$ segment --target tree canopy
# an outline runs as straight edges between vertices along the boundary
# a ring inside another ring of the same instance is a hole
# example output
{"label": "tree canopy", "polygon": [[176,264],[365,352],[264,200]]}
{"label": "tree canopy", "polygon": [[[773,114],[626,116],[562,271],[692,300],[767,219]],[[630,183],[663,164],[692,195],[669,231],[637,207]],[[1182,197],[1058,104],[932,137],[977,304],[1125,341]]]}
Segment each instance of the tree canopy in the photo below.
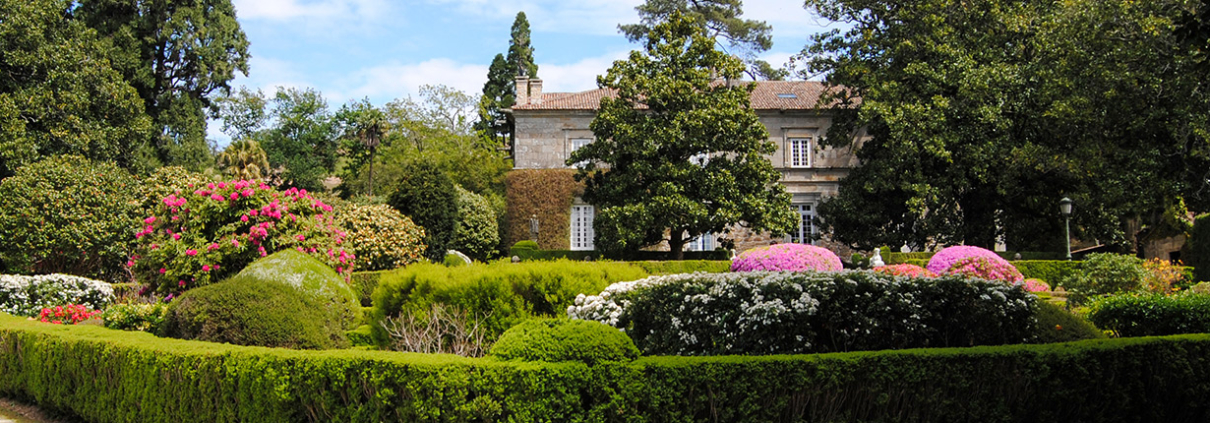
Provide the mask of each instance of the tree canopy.
{"label": "tree canopy", "polygon": [[71,3],[63,0],[0,0],[0,138],[0,178],[11,176],[18,167],[55,155],[76,154],[96,160],[111,161],[128,168],[135,164],[138,150],[150,134],[151,126],[137,92],[113,66],[110,60],[112,48],[99,37],[95,31],[67,15]]}
{"label": "tree canopy", "polygon": [[1137,1],[1018,2],[990,0],[955,3],[943,0],[925,0],[909,3],[881,0],[808,0],[806,6],[828,19],[850,23],[853,27],[817,35],[804,51],[810,72],[825,75],[828,84],[845,87],[835,99],[840,106],[826,141],[833,144],[851,144],[861,129],[867,136],[856,151],[862,165],[841,182],[840,194],[820,206],[821,218],[837,240],[860,247],[967,243],[987,247],[1004,238],[1013,249],[1055,250],[1062,247],[1062,218],[1057,211],[1058,198],[1071,197],[1078,204],[1072,227],[1082,239],[1095,239],[1125,250],[1133,240],[1126,220],[1165,208],[1183,196],[1195,210],[1210,205],[1206,174],[1208,105],[1204,81],[1191,72],[1190,50],[1174,40],[1175,20],[1191,6],[1186,0]]}
{"label": "tree canopy", "polygon": [[586,184],[583,200],[598,207],[594,221],[596,249],[623,254],[666,241],[674,253],[680,255],[687,241],[709,232],[725,238],[734,224],[743,224],[756,231],[787,232],[794,223],[788,195],[778,182],[780,175],[765,156],[775,151],[765,128],[749,105],[752,84],[732,83],[744,72],[743,62],[715,49],[715,42],[694,18],[677,12],[648,32],[643,51],[632,51],[628,60],[615,62],[606,75],[597,78],[599,87],[617,90],[617,98],[603,98],[597,115],[590,126],[597,139],[572,153],[567,164],[581,166],[575,177]]}
{"label": "tree canopy", "polygon": [[706,35],[712,38],[725,40],[731,53],[747,62],[749,67],[748,73],[755,79],[760,78],[779,80],[787,76],[785,71],[774,68],[767,62],[757,59],[758,54],[769,50],[772,46],[772,27],[765,22],[740,18],[743,13],[741,0],[648,0],[635,8],[639,12],[640,23],[619,25],[619,29],[631,42],[644,40],[646,36],[658,23],[666,21],[675,13],[680,13],[694,18],[697,23],[706,29]]}

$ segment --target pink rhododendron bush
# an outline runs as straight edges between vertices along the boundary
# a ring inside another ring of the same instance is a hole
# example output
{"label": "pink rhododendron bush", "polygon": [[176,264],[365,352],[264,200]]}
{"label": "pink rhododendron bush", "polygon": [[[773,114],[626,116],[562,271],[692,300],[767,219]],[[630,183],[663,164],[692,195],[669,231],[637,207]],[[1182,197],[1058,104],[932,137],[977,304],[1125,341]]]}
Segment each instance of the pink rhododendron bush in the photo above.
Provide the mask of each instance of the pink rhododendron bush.
{"label": "pink rhododendron bush", "polygon": [[936,253],[929,261],[927,269],[939,275],[951,274],[1014,283],[1022,282],[1025,278],[1014,266],[993,252],[982,248],[971,246],[952,246],[944,249]]}
{"label": "pink rhododendron bush", "polygon": [[887,274],[895,276],[932,278],[938,276],[933,272],[918,265],[908,264],[894,264],[874,267],[872,270],[876,272]]}
{"label": "pink rhododendron bush", "polygon": [[138,233],[135,254],[128,263],[139,281],[158,293],[173,294],[222,280],[237,273],[254,260],[284,249],[296,249],[317,258],[347,278],[353,270],[353,254],[342,246],[344,234],[333,222],[332,207],[309,195],[306,191],[293,188],[280,192],[262,183],[244,180],[192,186],[193,192],[175,192],[162,199],[150,215],[144,219]]}
{"label": "pink rhododendron bush", "polygon": [[759,271],[808,271],[837,272],[842,270],[843,266],[840,258],[827,249],[810,245],[802,244],[787,243],[755,248],[745,251],[733,260],[730,271],[736,272]]}
{"label": "pink rhododendron bush", "polygon": [[1041,292],[1050,291],[1051,287],[1045,282],[1041,280],[1037,279],[1030,278],[1024,280],[1023,285],[1024,289],[1029,292]]}

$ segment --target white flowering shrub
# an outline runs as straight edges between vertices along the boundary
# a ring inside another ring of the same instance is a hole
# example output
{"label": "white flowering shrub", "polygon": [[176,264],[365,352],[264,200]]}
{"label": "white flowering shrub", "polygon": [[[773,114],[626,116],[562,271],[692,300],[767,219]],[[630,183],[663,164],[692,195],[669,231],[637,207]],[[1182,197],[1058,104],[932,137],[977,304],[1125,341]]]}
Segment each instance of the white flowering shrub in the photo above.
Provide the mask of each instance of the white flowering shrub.
{"label": "white flowering shrub", "polygon": [[113,288],[109,283],[77,276],[57,274],[31,276],[19,275],[0,275],[0,312],[21,316],[38,316],[43,308],[73,304],[80,304],[99,311],[114,300]]}
{"label": "white flowering shrub", "polygon": [[597,296],[579,296],[567,312],[571,318],[599,321],[626,331],[645,355],[785,354],[928,347],[951,347],[1029,342],[1034,325],[1033,310],[1036,298],[1019,288],[999,282],[950,276],[935,278],[907,278],[865,271],[823,273],[805,272],[700,273],[650,277],[642,280],[612,284]]}

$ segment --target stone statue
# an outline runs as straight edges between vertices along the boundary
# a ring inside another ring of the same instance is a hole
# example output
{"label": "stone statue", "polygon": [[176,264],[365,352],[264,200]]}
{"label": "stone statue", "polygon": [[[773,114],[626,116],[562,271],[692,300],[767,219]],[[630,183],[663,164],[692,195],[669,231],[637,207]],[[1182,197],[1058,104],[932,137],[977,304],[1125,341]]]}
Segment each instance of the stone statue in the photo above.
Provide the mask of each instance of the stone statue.
{"label": "stone statue", "polygon": [[886,265],[882,258],[880,254],[880,249],[875,249],[871,258],[870,259],[870,266],[875,267],[882,266]]}

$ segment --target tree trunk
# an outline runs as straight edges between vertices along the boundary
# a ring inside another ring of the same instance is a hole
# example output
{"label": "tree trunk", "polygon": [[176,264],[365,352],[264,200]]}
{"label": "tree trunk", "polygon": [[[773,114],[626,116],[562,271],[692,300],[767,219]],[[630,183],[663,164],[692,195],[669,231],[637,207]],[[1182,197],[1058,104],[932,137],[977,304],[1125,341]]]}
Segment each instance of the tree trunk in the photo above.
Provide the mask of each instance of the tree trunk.
{"label": "tree trunk", "polygon": [[963,218],[963,240],[966,245],[976,246],[993,250],[995,245],[997,230],[996,226],[995,211],[992,199],[984,195],[985,191],[975,191],[963,196],[960,204]]}
{"label": "tree trunk", "polygon": [[685,242],[683,235],[685,231],[674,229],[670,230],[669,245],[671,255],[674,260],[684,260],[684,253],[683,249]]}

